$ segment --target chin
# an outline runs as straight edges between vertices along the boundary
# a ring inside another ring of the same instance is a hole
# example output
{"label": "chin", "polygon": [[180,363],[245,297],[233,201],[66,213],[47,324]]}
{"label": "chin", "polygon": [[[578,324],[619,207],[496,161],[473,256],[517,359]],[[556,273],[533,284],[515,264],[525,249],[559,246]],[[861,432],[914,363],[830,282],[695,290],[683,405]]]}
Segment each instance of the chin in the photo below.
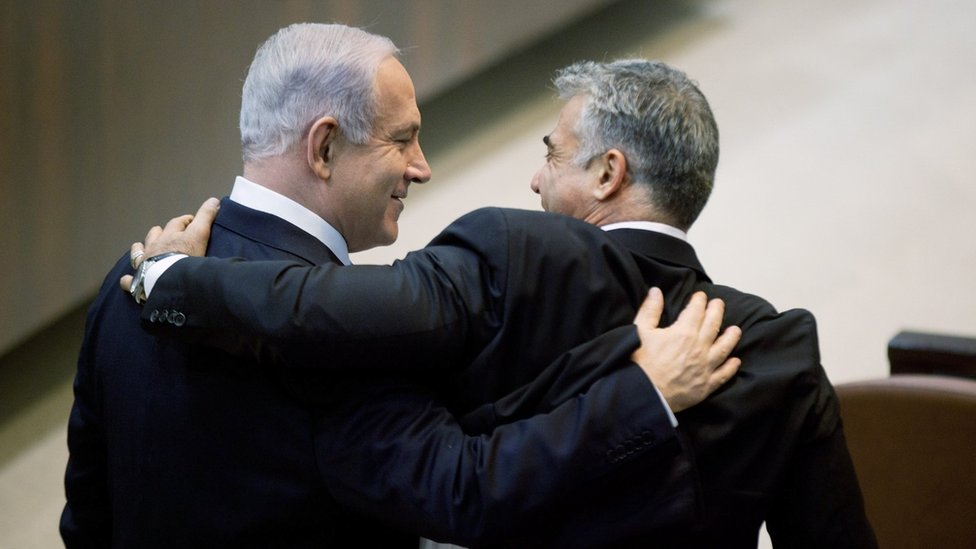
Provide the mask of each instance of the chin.
{"label": "chin", "polygon": [[392,230],[387,230],[381,237],[381,242],[377,245],[386,246],[393,244],[397,240],[398,236],[398,229],[395,225]]}

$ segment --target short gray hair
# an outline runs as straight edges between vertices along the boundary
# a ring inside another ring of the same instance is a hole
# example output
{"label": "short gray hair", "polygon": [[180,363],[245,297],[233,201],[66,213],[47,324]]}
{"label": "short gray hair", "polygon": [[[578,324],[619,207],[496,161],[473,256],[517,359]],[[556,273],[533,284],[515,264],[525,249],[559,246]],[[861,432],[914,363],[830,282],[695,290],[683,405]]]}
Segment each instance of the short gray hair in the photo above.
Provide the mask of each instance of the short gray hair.
{"label": "short gray hair", "polygon": [[364,143],[369,139],[376,110],[373,86],[380,62],[399,51],[390,39],[344,25],[302,23],[291,25],[280,30],[258,48],[243,85],[240,126],[244,162],[281,154],[299,141],[315,120],[326,115],[335,117],[344,136],[354,143]]}
{"label": "short gray hair", "polygon": [[576,96],[584,96],[584,103],[576,129],[580,147],[574,162],[584,167],[594,158],[612,148],[620,149],[627,158],[628,170],[635,183],[649,185],[654,208],[671,218],[670,222],[687,231],[704,207],[712,190],[719,152],[718,128],[706,99],[695,84],[682,72],[663,63],[641,59],[627,59],[609,63],[579,62],[560,70],[553,81],[561,98],[568,100]]}

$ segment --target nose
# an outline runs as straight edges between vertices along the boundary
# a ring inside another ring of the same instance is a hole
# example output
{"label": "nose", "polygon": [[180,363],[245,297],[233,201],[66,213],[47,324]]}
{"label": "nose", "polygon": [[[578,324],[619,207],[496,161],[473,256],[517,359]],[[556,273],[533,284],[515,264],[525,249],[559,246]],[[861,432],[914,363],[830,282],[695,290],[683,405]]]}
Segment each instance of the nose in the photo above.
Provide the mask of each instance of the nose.
{"label": "nose", "polygon": [[405,175],[406,179],[412,183],[422,184],[428,182],[432,176],[431,169],[425,158],[423,152],[418,143],[416,147],[416,155],[408,162],[406,174]]}
{"label": "nose", "polygon": [[540,185],[539,180],[540,178],[538,170],[533,176],[530,182],[530,188],[534,193],[539,194],[540,192]]}

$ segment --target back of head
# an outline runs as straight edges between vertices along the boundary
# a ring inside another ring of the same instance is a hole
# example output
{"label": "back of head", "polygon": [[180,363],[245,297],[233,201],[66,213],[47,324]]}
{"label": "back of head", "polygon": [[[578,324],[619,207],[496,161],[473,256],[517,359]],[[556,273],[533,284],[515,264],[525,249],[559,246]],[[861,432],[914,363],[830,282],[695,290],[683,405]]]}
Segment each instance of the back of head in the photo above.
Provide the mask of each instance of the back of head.
{"label": "back of head", "polygon": [[712,188],[719,155],[718,129],[707,101],[695,84],[682,72],[660,62],[629,58],[609,63],[581,62],[568,66],[557,73],[554,83],[560,96],[566,100],[582,95],[585,99],[577,130],[580,145],[576,160],[581,165],[612,148],[619,149],[627,158],[629,174],[635,183],[649,186],[654,210],[666,218],[657,220],[688,230],[706,204]]}
{"label": "back of head", "polygon": [[301,139],[314,120],[327,115],[336,118],[345,137],[354,143],[364,143],[369,137],[375,110],[373,83],[378,66],[386,58],[397,53],[397,48],[389,39],[359,29],[337,24],[299,23],[283,28],[260,46],[249,69],[243,88],[240,121],[241,140],[245,162],[282,154]]}

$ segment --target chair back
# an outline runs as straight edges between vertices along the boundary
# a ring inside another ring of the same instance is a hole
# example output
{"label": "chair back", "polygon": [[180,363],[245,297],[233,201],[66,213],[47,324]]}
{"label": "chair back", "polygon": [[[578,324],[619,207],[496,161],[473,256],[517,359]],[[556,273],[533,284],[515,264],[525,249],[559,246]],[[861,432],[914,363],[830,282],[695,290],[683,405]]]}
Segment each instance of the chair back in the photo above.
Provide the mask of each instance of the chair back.
{"label": "chair back", "polygon": [[894,375],[889,378],[836,385],[845,432],[864,496],[867,514],[875,530],[881,548],[919,547],[928,548],[976,548],[976,380],[932,375]]}
{"label": "chair back", "polygon": [[976,338],[943,334],[908,331],[901,331],[889,341],[887,348],[891,374],[929,374],[946,375],[976,379]]}

